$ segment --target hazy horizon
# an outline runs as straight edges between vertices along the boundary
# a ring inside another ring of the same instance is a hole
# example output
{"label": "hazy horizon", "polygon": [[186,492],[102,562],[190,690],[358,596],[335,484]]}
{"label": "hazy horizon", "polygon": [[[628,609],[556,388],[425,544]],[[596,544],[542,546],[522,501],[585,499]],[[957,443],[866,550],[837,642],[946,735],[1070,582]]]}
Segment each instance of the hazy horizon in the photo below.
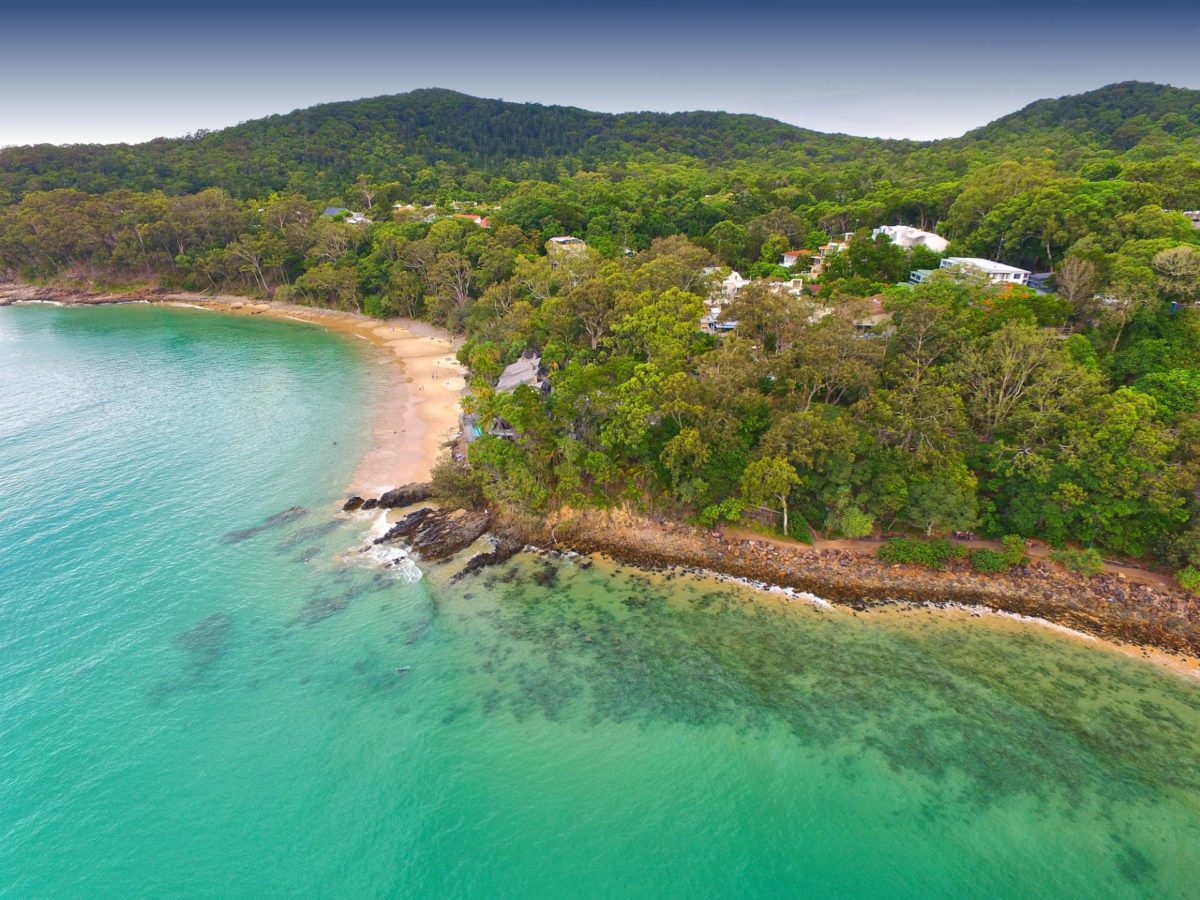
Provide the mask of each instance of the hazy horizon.
{"label": "hazy horizon", "polygon": [[916,11],[865,0],[849,12],[823,5],[750,1],[734,9],[703,2],[635,6],[621,0],[600,10],[461,4],[447,10],[352,2],[336,7],[262,0],[160,9],[148,4],[121,0],[101,10],[74,2],[12,11],[5,22],[10,44],[0,60],[0,79],[10,88],[0,129],[0,144],[134,142],[216,129],[319,104],[440,86],[476,96],[580,107],[601,112],[713,110],[762,115],[813,130],[876,137],[926,140],[958,136],[1038,100],[1088,91],[1115,82],[1137,80],[1200,88],[1200,68],[1194,48],[1200,29],[1200,11],[1175,0],[1148,0],[1134,10],[1104,2],[1087,4],[1066,0],[1039,6],[1020,0],[1001,10],[932,0]]}

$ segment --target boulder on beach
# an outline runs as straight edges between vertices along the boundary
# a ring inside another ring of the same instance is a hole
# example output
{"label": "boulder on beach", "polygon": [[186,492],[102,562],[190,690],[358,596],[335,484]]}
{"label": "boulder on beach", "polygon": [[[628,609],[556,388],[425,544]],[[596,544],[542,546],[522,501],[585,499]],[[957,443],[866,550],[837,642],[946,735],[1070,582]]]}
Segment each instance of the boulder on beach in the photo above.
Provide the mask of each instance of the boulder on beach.
{"label": "boulder on beach", "polygon": [[408,506],[428,500],[431,495],[431,483],[411,483],[393,489],[382,494],[378,499],[378,506],[386,508],[392,508]]}
{"label": "boulder on beach", "polygon": [[368,510],[379,508],[395,508],[408,506],[423,502],[430,498],[432,492],[430,483],[410,483],[385,492],[377,498],[365,498],[355,495],[347,499],[342,507],[343,511]]}

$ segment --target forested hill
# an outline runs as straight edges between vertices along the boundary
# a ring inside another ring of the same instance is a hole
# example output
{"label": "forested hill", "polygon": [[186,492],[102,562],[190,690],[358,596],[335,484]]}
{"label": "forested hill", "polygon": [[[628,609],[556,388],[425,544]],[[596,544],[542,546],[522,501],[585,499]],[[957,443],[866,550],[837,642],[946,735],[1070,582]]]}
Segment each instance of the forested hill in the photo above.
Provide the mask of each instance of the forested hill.
{"label": "forested hill", "polygon": [[582,169],[649,161],[676,162],[709,168],[744,162],[768,163],[781,169],[855,161],[889,174],[920,164],[925,177],[960,175],[966,164],[1049,153],[1071,157],[1129,151],[1141,144],[1195,144],[1200,118],[1200,92],[1151,84],[1123,83],[1072,97],[1040,101],[959,138],[932,142],[893,141],[819,133],[758,116],[713,112],[604,114],[576,108],[483,99],[438,89],[321,105],[216,131],[134,145],[43,145],[0,149],[0,191],[16,200],[29,191],[71,187],[94,193],[123,188],[182,194],[219,186],[242,198],[278,191],[295,191],[311,197],[331,196],[363,176],[379,181],[417,182],[425,168],[436,168],[462,182],[469,173],[476,191],[485,192],[492,181],[553,180]]}
{"label": "forested hill", "polygon": [[904,148],[907,144],[822,134],[758,116],[713,112],[604,114],[576,108],[476,98],[444,89],[422,89],[403,94],[326,104],[245,123],[218,131],[133,145],[41,145],[0,149],[0,186],[13,195],[67,186],[98,193],[120,187],[186,193],[219,186],[238,196],[258,196],[270,191],[295,190],[313,197],[343,188],[361,174],[380,179],[440,164],[513,179],[554,179],[565,169],[646,158],[696,160],[715,164],[780,152],[856,155],[864,146]]}
{"label": "forested hill", "polygon": [[1194,135],[1194,124],[1200,109],[1200,91],[1144,82],[1123,82],[1082,94],[1037,101],[1020,110],[970,132],[954,143],[964,143],[981,140],[1007,144],[1028,137],[1058,144],[1067,133],[1081,142],[1118,151],[1128,150],[1145,138],[1159,132],[1168,135],[1182,133]]}

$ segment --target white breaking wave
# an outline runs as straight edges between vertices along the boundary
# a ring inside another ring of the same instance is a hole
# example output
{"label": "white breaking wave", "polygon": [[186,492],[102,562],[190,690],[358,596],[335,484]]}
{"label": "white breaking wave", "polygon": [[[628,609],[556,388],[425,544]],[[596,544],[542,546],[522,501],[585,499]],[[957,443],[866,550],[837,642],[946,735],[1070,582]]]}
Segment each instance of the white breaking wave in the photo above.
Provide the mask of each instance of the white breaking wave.
{"label": "white breaking wave", "polygon": [[1039,626],[1074,637],[1090,641],[1096,641],[1098,637],[1043,618],[1025,615],[980,605],[973,605],[950,602],[924,604],[932,609],[953,609],[970,613],[975,616],[990,615]]}
{"label": "white breaking wave", "polygon": [[367,545],[356,554],[358,560],[375,568],[383,568],[400,580],[411,583],[421,580],[423,573],[412,558],[407,549],[395,544],[375,544],[374,541],[386,533],[391,524],[388,520],[388,512],[385,508],[372,516],[372,511],[356,514],[357,519],[372,519],[363,539]]}
{"label": "white breaking wave", "polygon": [[706,574],[722,582],[735,584],[753,589],[782,595],[791,600],[799,600],[821,609],[833,609],[834,605],[829,601],[819,596],[792,588],[721,573],[702,570]]}
{"label": "white breaking wave", "polygon": [[[782,595],[791,600],[799,600],[820,609],[835,609],[834,604],[819,596],[792,588],[723,573],[708,569],[685,566],[676,567],[687,574],[702,577],[707,577],[720,582]],[[581,558],[581,554],[571,550],[560,551],[556,550],[546,550],[526,545],[525,551],[550,554],[572,563],[577,559]]]}

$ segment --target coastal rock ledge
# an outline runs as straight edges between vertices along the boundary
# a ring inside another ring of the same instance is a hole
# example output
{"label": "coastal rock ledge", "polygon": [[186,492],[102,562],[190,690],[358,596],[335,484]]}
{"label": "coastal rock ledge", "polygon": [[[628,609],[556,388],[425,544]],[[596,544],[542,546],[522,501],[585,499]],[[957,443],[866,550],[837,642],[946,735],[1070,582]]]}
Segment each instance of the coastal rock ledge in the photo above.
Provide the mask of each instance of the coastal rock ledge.
{"label": "coastal rock ledge", "polygon": [[980,575],[961,565],[944,572],[885,563],[868,554],[844,550],[782,547],[755,540],[731,538],[677,523],[655,521],[619,511],[565,511],[544,521],[521,515],[494,515],[492,533],[507,542],[589,554],[598,553],[627,564],[654,570],[677,567],[714,572],[810,593],[835,603],[859,609],[894,603],[977,605],[1004,612],[1040,618],[1103,638],[1200,656],[1200,597],[1178,588],[1132,582],[1108,575],[1088,579],[1038,562],[1014,568],[1008,575]]}
{"label": "coastal rock ledge", "polygon": [[365,499],[359,496],[353,496],[347,499],[342,508],[344,511],[369,510],[377,508],[398,508],[414,505],[428,500],[431,495],[431,484],[427,483],[410,483],[385,492],[380,497]]}
{"label": "coastal rock ledge", "polygon": [[393,524],[385,534],[374,541],[375,545],[402,541],[425,561],[443,561],[472,544],[487,531],[491,518],[487,511],[445,510],[423,507],[408,514]]}

